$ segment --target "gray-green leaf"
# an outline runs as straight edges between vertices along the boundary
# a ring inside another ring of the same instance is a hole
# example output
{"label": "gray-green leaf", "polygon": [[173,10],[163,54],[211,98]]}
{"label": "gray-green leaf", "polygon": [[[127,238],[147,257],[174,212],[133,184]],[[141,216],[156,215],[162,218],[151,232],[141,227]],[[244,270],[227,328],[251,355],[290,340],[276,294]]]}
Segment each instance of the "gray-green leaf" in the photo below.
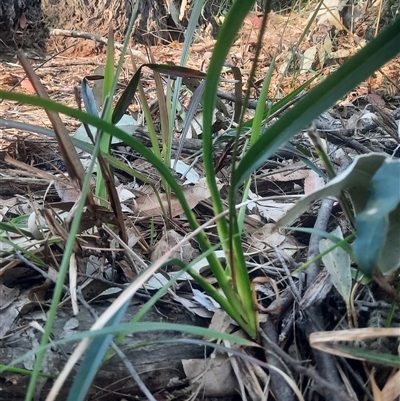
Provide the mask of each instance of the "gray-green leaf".
{"label": "gray-green leaf", "polygon": [[[351,271],[350,267],[351,263],[349,255],[345,250],[338,246],[326,255],[322,257],[322,260],[331,277],[332,283],[343,298],[348,305],[349,303],[352,284]],[[319,244],[319,249],[321,253],[332,247],[335,243],[329,239],[322,239]],[[339,226],[331,233],[342,241],[343,235]]]}
{"label": "gray-green leaf", "polygon": [[400,160],[395,160],[387,159],[382,165],[371,179],[368,201],[364,209],[356,217],[357,238],[354,243],[354,255],[362,272],[369,277],[371,277],[376,267],[380,269],[383,274],[388,274],[400,267]]}

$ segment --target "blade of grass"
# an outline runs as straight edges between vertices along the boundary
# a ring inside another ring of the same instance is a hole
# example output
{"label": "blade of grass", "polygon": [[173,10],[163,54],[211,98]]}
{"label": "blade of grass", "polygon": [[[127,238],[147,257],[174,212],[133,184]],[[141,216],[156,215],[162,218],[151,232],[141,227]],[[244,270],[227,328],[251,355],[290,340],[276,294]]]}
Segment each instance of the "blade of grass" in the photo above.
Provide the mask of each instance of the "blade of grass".
{"label": "blade of grass", "polygon": [[[172,323],[146,322],[136,322],[132,323],[127,323],[116,325],[108,326],[98,330],[88,331],[81,332],[45,345],[41,345],[35,349],[29,351],[20,357],[16,358],[10,365],[0,365],[0,373],[12,368],[16,365],[34,356],[44,352],[51,347],[65,344],[89,338],[91,339],[97,337],[111,334],[116,335],[123,332],[136,333],[154,331],[172,331],[190,334],[213,339],[225,340],[235,344],[246,346],[256,346],[255,343],[242,337],[235,335],[220,332],[206,328]],[[210,343],[206,344],[212,347],[217,344]],[[177,340],[183,340],[181,337]]]}
{"label": "blade of grass", "polygon": [[[90,191],[91,173],[93,170],[95,163],[96,157],[93,157],[88,169],[88,172],[83,182],[82,189],[82,195],[79,200],[71,226],[68,239],[66,243],[63,257],[58,274],[57,281],[54,291],[50,308],[47,315],[47,319],[44,332],[41,339],[41,346],[48,345],[50,338],[52,329],[55,319],[64,284],[68,270],[71,256],[73,252],[76,237],[79,227],[81,218],[86,202],[86,194]],[[44,356],[44,351],[40,351],[37,355],[33,371],[26,394],[25,400],[28,401],[32,400],[42,364]],[[99,142],[97,142],[94,151],[94,156],[99,152]]]}
{"label": "blade of grass", "polygon": [[301,130],[330,106],[358,84],[367,78],[375,71],[400,52],[400,17],[390,27],[385,30],[355,55],[347,61],[336,71],[320,84],[314,88],[300,101],[266,131],[244,157],[238,166],[235,175],[234,190],[237,191],[247,177],[278,150],[280,146]]}
{"label": "blade of grass", "polygon": [[[254,146],[254,145],[259,138],[261,133],[261,130],[265,108],[269,88],[277,54],[276,52],[269,67],[268,71],[263,83],[253,121],[250,139],[249,143],[250,147]],[[240,232],[242,231],[244,222],[246,209],[243,208],[239,213],[238,218],[238,228]],[[242,202],[248,198],[251,183],[250,176],[245,183],[242,198]],[[269,112],[272,107],[269,108]],[[246,150],[246,144],[244,148]]]}
{"label": "blade of grass", "polygon": [[[219,33],[219,39],[216,44],[211,58],[206,80],[204,95],[203,126],[203,157],[207,180],[213,202],[214,214],[218,214],[222,212],[223,208],[218,189],[214,169],[212,131],[212,122],[213,114],[216,103],[216,96],[221,73],[225,60],[244,19],[251,9],[254,4],[254,0],[244,0],[234,2],[226,16],[225,21]],[[220,220],[217,224],[218,232],[223,243],[229,237],[228,226],[226,220]],[[228,243],[225,244],[225,250],[228,255],[229,251],[227,248]]]}
{"label": "blade of grass", "polygon": [[[243,21],[254,4],[254,1],[244,0],[234,2],[226,16],[211,58],[206,80],[204,96],[203,123],[203,158],[207,181],[213,203],[214,214],[216,215],[224,211],[216,180],[214,168],[213,154],[212,121],[220,76],[225,60]],[[236,220],[230,217],[231,233],[229,233],[228,224],[224,218],[217,221],[218,233],[227,259],[226,278],[231,281],[232,289],[228,289],[238,295],[238,302],[242,303],[245,313],[242,318],[246,320],[250,329],[246,331],[254,338],[257,332],[257,321],[250,284]]]}
{"label": "blade of grass", "polygon": [[[40,266],[45,267],[46,267],[46,263],[44,263],[41,259],[31,252],[29,251],[24,247],[22,247],[16,244],[12,241],[8,239],[3,236],[0,237],[0,242],[3,242],[17,251],[21,252],[26,258],[30,260],[34,263]],[[53,243],[57,242],[56,241],[55,239]]]}
{"label": "blade of grass", "polygon": [[[0,364],[0,369],[6,369],[3,371],[11,372],[9,373],[14,373],[24,375],[28,375],[28,376],[32,374],[32,371],[20,368],[8,367],[8,369],[6,365]],[[50,374],[39,373],[39,377],[42,377],[50,379],[54,379],[54,376],[48,375]]]}
{"label": "blade of grass", "polygon": [[[104,131],[111,132],[118,138],[137,151],[157,169],[171,187],[177,197],[183,208],[191,228],[194,232],[199,227],[198,223],[186,200],[184,193],[167,166],[152,153],[146,146],[117,127],[92,115],[68,107],[46,99],[41,99],[31,96],[0,91],[0,96],[6,99],[22,101],[25,103],[48,108],[77,118],[86,123]],[[237,296],[233,288],[229,277],[226,275],[221,263],[213,252],[207,257],[211,269],[217,280],[223,292],[228,299],[227,307],[227,311],[233,319],[240,323],[245,330],[254,338],[256,335],[256,327],[248,325],[241,315],[239,310],[229,304],[238,305]],[[200,231],[197,235],[197,239],[203,252],[209,249],[211,246],[204,232]]]}
{"label": "blade of grass", "polygon": [[[28,231],[18,227],[17,225],[10,221],[9,223],[0,222],[0,236],[2,233],[1,231],[5,231],[14,233],[20,235],[22,235],[28,238],[33,238],[32,234]],[[29,216],[25,217],[28,218]]]}
{"label": "blade of grass", "polygon": [[[194,4],[190,16],[188,25],[185,34],[185,38],[180,61],[180,66],[185,67],[188,60],[190,52],[190,45],[192,44],[199,17],[203,8],[204,0],[197,0]],[[178,77],[175,81],[170,114],[171,116],[175,116],[182,82],[182,77]],[[173,126],[172,125],[174,120],[171,117],[170,123],[171,124],[170,129],[172,132]],[[179,152],[177,152],[175,164],[177,161],[179,156]]]}
{"label": "blade of grass", "polygon": [[[107,351],[112,341],[113,336],[110,334],[95,338],[89,347],[85,355],[73,382],[73,384],[68,396],[67,401],[82,401],[84,400],[97,372],[101,365],[103,358]],[[121,321],[130,302],[127,302],[124,307],[120,308],[107,324],[106,327],[118,325]]]}
{"label": "blade of grass", "polygon": [[[145,94],[142,83],[139,80],[138,87],[140,101],[145,119],[154,154],[161,160],[161,155],[160,148],[157,135],[155,128],[154,122],[153,122],[150,110]],[[135,62],[132,52],[131,51],[130,56],[132,65],[135,72],[136,73],[138,69]]]}
{"label": "blade of grass", "polygon": [[[110,23],[108,35],[106,64],[104,73],[103,94],[103,102],[104,108],[101,117],[107,121],[111,122],[112,118],[112,111],[111,107],[113,95],[114,69],[114,33],[112,23]],[[104,171],[104,163],[103,168],[97,169],[96,192],[95,192],[101,206],[107,207],[107,189],[103,179],[105,179],[104,175],[108,173]],[[96,140],[100,142],[100,152],[109,153],[112,139],[112,133],[107,133],[101,131],[97,133]]]}

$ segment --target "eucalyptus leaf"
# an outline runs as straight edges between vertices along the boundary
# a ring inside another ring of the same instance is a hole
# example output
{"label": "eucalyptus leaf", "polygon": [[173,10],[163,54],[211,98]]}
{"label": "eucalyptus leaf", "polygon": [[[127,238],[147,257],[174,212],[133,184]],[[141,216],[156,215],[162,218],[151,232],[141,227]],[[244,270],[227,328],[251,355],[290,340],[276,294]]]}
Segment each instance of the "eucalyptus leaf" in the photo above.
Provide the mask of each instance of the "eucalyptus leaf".
{"label": "eucalyptus leaf", "polygon": [[[118,127],[129,135],[133,135],[136,130],[138,126],[137,121],[132,117],[126,114],[124,114],[121,118],[116,125]],[[76,131],[73,137],[77,139],[91,144],[91,142],[86,132],[84,125],[82,124]],[[96,138],[97,128],[89,124],[89,128],[94,138]],[[113,135],[111,143],[114,144],[121,143],[121,140],[114,136]]]}
{"label": "eucalyptus leaf", "polygon": [[85,77],[82,81],[81,89],[81,93],[85,108],[87,112],[97,117],[99,116],[95,99],[94,94],[92,90],[88,84],[88,81]]}
{"label": "eucalyptus leaf", "polygon": [[[332,283],[348,305],[349,304],[352,285],[351,271],[350,267],[351,263],[349,255],[346,251],[339,246],[321,258],[330,275]],[[319,249],[321,253],[332,247],[335,243],[329,239],[322,239],[319,244]],[[339,225],[331,234],[343,241],[343,235]]]}
{"label": "eucalyptus leaf", "polygon": [[370,184],[370,189],[367,203],[365,207],[361,212],[357,214],[355,222],[357,230],[357,237],[353,245],[354,251],[354,255],[362,272],[368,277],[372,276],[376,267],[380,269],[383,274],[387,274],[395,270],[400,267],[400,242],[399,237],[400,226],[399,222],[400,218],[400,161],[387,159],[372,178]]}
{"label": "eucalyptus leaf", "polygon": [[300,201],[281,219],[276,223],[280,226],[288,225],[307,210],[309,203],[318,199],[330,196],[338,196],[342,190],[347,190],[349,193],[356,212],[357,213],[362,211],[366,204],[368,197],[370,183],[373,176],[386,159],[386,155],[382,154],[374,153],[356,157],[352,165],[348,167],[345,171],[338,175],[322,188],[317,190],[306,196]]}

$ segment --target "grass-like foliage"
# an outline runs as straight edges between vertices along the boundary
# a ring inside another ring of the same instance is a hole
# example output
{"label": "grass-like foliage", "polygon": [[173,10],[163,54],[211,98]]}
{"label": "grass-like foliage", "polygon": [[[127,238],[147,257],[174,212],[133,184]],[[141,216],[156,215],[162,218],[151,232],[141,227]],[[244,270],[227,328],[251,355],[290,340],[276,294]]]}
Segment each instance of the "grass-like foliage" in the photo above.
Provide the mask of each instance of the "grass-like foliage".
{"label": "grass-like foliage", "polygon": [[[267,75],[262,95],[262,105],[258,107],[253,121],[244,121],[242,109],[236,135],[236,142],[241,137],[243,127],[252,131],[239,162],[232,167],[229,197],[229,219],[225,218],[225,208],[221,197],[215,172],[212,125],[221,73],[229,51],[246,16],[255,4],[254,0],[234,1],[225,18],[215,45],[208,70],[206,74],[184,67],[188,54],[188,44],[180,66],[162,65],[154,63],[139,67],[113,110],[112,103],[119,71],[114,72],[112,28],[110,32],[103,98],[103,109],[98,116],[95,112],[85,112],[62,105],[43,96],[37,86],[38,97],[0,91],[0,98],[11,100],[44,108],[52,115],[59,113],[79,119],[83,123],[97,128],[98,134],[93,144],[88,144],[72,141],[57,122],[54,128],[59,144],[63,143],[67,153],[65,161],[71,180],[81,193],[69,232],[48,318],[28,390],[26,400],[31,399],[41,373],[41,365],[45,350],[49,345],[50,335],[70,262],[79,250],[76,243],[82,212],[86,205],[94,217],[100,214],[98,207],[110,207],[115,215],[121,238],[125,242],[122,213],[113,186],[112,167],[117,167],[134,176],[138,174],[110,155],[111,138],[116,137],[136,151],[156,168],[161,175],[165,192],[176,197],[180,203],[190,226],[218,284],[218,289],[207,281],[190,266],[182,266],[196,281],[229,315],[246,332],[250,339],[257,341],[259,325],[256,307],[242,243],[243,227],[243,215],[239,216],[235,206],[237,193],[243,186],[247,187],[252,174],[285,143],[348,92],[400,52],[400,19],[397,20],[327,78],[319,84],[268,128],[264,128],[264,121],[271,111],[264,107],[269,79]],[[193,104],[193,109],[201,102],[203,106],[203,142],[202,155],[207,183],[211,196],[220,245],[226,257],[222,263],[209,239],[197,220],[179,183],[170,170],[172,129],[180,83],[185,77],[205,80],[203,97],[198,91],[198,99]],[[117,122],[123,115],[137,90],[145,102],[141,86],[141,69],[150,67],[156,74],[177,78],[174,87],[171,83],[161,110],[162,144],[158,144],[152,122],[147,120],[154,148],[150,149],[118,127]],[[104,332],[88,332],[77,349],[83,352],[88,347],[91,335],[96,334],[97,359],[95,364],[91,358],[96,354],[94,348],[89,348],[91,364],[84,359],[87,377],[81,370],[69,399],[73,400],[84,399],[85,393],[110,346],[112,339],[123,316],[123,309],[146,278],[167,261],[166,257],[128,287],[116,302],[111,310],[99,319],[94,328],[99,331],[105,327]],[[93,162],[84,176],[81,170],[74,169],[71,155],[75,150],[74,145],[83,147],[93,154]],[[94,198],[90,191],[91,174],[97,157],[98,162],[96,192]],[[71,370],[77,359],[72,358],[65,372],[57,381],[60,385]],[[192,16],[190,28],[195,26],[201,7]],[[121,327],[121,332],[126,332],[135,328],[134,323]],[[18,231],[17,227],[9,226],[8,231]],[[191,37],[189,33],[186,41],[190,45]],[[49,399],[55,399],[56,389]],[[32,81],[33,74],[26,68]],[[164,210],[166,217],[170,211]],[[4,223],[0,228],[6,230]]]}

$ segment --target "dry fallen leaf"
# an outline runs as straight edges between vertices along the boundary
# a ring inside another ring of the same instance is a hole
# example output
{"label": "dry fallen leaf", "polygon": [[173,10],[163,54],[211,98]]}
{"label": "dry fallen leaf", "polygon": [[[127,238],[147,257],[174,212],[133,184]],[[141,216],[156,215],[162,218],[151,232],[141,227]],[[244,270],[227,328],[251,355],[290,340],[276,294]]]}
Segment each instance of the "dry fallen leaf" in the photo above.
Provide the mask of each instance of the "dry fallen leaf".
{"label": "dry fallen leaf", "polygon": [[192,383],[198,383],[201,387],[201,395],[209,397],[221,397],[236,394],[238,385],[230,363],[229,362],[229,357],[225,354],[218,354],[214,357],[205,359],[195,359],[183,360],[182,363],[185,374]]}
{"label": "dry fallen leaf", "polygon": [[381,392],[382,400],[383,401],[392,401],[397,400],[400,396],[400,385],[399,387],[400,379],[400,370],[397,370],[397,371],[386,383],[384,387]]}
{"label": "dry fallen leaf", "polygon": [[307,176],[305,177],[304,184],[304,194],[308,194],[315,191],[315,190],[319,189],[324,185],[324,181],[323,178],[314,171],[313,170],[309,170]]}
{"label": "dry fallen leaf", "polygon": [[[152,217],[162,215],[162,211],[155,193],[148,195],[143,195],[137,199],[135,207],[132,209],[142,217]],[[190,207],[193,208],[201,201],[210,197],[210,193],[205,178],[202,178],[197,184],[183,188],[184,195]],[[171,217],[175,217],[183,213],[183,210],[178,200],[175,196],[171,196],[170,209],[168,207],[167,199],[165,194],[159,194],[165,211],[171,210]],[[221,189],[223,185],[219,185],[219,189]]]}
{"label": "dry fallen leaf", "polygon": [[[163,236],[156,245],[150,256],[150,261],[154,262],[162,257],[165,253],[184,239],[185,238],[174,230],[168,230]],[[199,255],[199,251],[191,246],[190,242],[186,242],[180,247],[179,251],[172,256],[182,261],[183,263],[188,264]]]}

